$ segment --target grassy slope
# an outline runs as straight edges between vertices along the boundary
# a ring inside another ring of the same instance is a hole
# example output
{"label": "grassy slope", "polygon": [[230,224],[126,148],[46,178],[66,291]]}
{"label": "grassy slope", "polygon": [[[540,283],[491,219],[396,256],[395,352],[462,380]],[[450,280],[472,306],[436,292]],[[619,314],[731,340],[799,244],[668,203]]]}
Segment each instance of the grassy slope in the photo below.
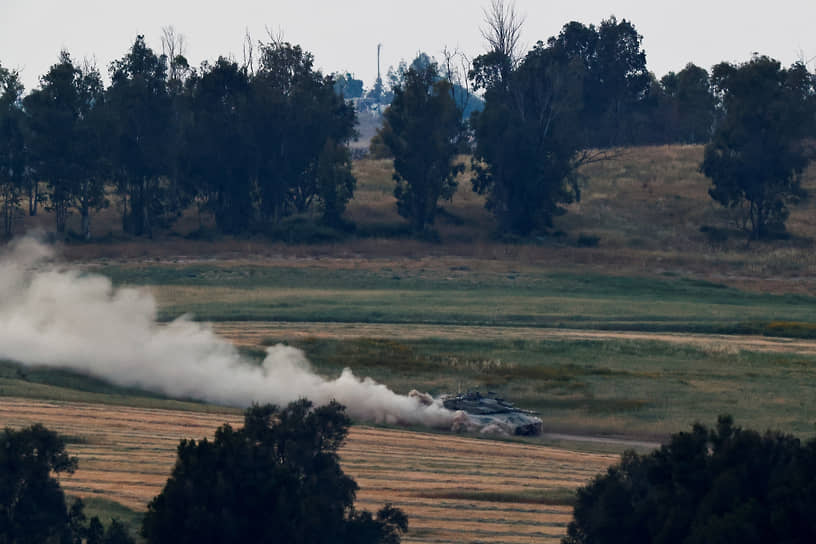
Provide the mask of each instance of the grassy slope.
{"label": "grassy slope", "polygon": [[[430,257],[437,259],[466,261],[473,270],[486,267],[514,270],[530,267],[605,274],[658,275],[667,272],[760,291],[816,293],[816,258],[811,245],[816,236],[815,199],[793,206],[788,224],[792,240],[757,243],[747,246],[740,235],[713,241],[699,229],[705,225],[727,230],[733,223],[733,213],[716,205],[708,196],[709,182],[696,171],[703,154],[701,146],[665,146],[628,149],[616,160],[585,167],[582,200],[569,206],[567,215],[557,218],[555,228],[566,235],[547,237],[530,244],[508,245],[493,241],[495,222],[483,206],[485,198],[472,192],[467,172],[460,177],[459,189],[450,202],[442,203],[447,211],[436,221],[442,244],[425,243],[406,238],[406,222],[395,213],[391,163],[384,160],[357,161],[353,167],[358,180],[356,196],[349,204],[347,216],[357,224],[359,235],[340,242],[295,246],[255,239],[216,238],[203,240],[184,238],[201,225],[211,225],[211,219],[190,209],[170,230],[158,232],[156,241],[135,239],[122,236],[117,207],[112,205],[94,217],[92,227],[97,243],[68,245],[64,252],[68,258],[85,261],[129,259],[252,258],[260,259],[327,258],[398,261]],[[53,228],[53,218],[45,212],[34,218],[22,217],[18,232],[31,228]],[[579,248],[576,243],[581,234],[600,237],[598,248]],[[805,175],[803,187],[816,190],[816,166]],[[69,218],[69,228],[78,229],[78,217]]]}

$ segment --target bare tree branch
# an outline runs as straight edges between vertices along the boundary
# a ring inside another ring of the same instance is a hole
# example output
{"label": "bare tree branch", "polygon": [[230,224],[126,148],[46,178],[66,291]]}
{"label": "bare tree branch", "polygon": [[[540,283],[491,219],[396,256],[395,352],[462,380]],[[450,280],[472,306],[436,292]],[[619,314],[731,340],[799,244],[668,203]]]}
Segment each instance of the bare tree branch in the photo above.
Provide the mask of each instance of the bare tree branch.
{"label": "bare tree branch", "polygon": [[255,46],[248,28],[246,28],[242,46],[243,60],[243,67],[249,75],[255,75],[255,67],[254,56]]}
{"label": "bare tree branch", "polygon": [[173,81],[181,79],[183,67],[178,64],[175,60],[180,56],[184,57],[186,50],[186,40],[184,35],[177,32],[173,26],[169,25],[162,28],[161,38],[162,54],[168,59],[169,69],[169,79]]}
{"label": "bare tree branch", "polygon": [[[450,91],[452,97],[461,111],[465,112],[470,102],[471,96],[470,82],[468,78],[468,74],[471,68],[471,63],[467,55],[458,48],[451,49],[446,46],[442,49],[444,75],[450,85]],[[458,93],[462,96],[457,96],[456,90],[457,86],[465,92]]]}
{"label": "bare tree branch", "polygon": [[516,9],[514,0],[507,2],[503,0],[491,0],[490,8],[483,9],[485,26],[480,28],[480,33],[488,44],[490,50],[503,54],[515,65],[520,57],[519,53],[521,33],[521,29],[526,19],[525,15],[520,14]]}

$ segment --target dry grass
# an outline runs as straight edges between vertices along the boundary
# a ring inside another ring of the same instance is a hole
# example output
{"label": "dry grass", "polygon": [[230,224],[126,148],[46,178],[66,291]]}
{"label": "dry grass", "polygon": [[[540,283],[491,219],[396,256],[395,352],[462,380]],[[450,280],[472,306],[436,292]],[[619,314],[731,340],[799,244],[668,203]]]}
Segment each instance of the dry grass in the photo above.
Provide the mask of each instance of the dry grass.
{"label": "dry grass", "polygon": [[[453,219],[440,215],[437,226],[442,241],[439,245],[405,238],[405,222],[395,212],[391,162],[386,160],[361,160],[353,165],[359,183],[355,198],[348,206],[348,217],[369,235],[330,244],[295,246],[258,239],[219,237],[211,241],[187,240],[182,235],[198,227],[198,213],[191,209],[171,231],[158,232],[155,241],[122,237],[116,205],[94,217],[93,234],[108,241],[65,245],[64,252],[69,259],[85,261],[186,261],[204,259],[247,260],[278,266],[300,262],[320,266],[387,266],[387,262],[402,266],[466,266],[475,269],[514,270],[528,268],[592,272],[648,275],[668,272],[709,279],[745,289],[770,292],[816,293],[816,253],[812,251],[812,240],[816,239],[815,199],[792,208],[789,224],[792,240],[747,244],[739,235],[726,242],[712,242],[699,230],[703,224],[726,229],[732,221],[728,211],[715,204],[707,194],[709,182],[696,171],[703,154],[701,146],[659,146],[628,149],[618,160],[586,166],[582,200],[569,207],[569,213],[557,219],[555,228],[566,233],[565,239],[546,238],[530,244],[510,245],[496,242],[490,237],[496,222],[483,207],[484,198],[472,192],[467,172],[461,176],[458,190],[450,203],[442,203]],[[37,218],[25,218],[20,230],[37,227],[53,229],[53,218],[43,211]],[[600,237],[599,248],[574,247],[580,233]],[[816,191],[816,166],[805,175],[804,187]],[[77,229],[76,217],[70,218],[69,228]]]}
{"label": "dry grass", "polygon": [[[584,484],[618,458],[611,455],[581,453],[533,445],[355,426],[341,452],[343,469],[359,483],[358,506],[373,510],[388,501],[405,510],[409,517],[411,529],[404,542],[559,542],[572,513],[568,505],[532,503],[526,497],[556,489],[561,493]],[[137,510],[144,510],[148,501],[159,492],[173,465],[178,439],[212,437],[214,430],[223,423],[240,424],[240,417],[230,414],[208,414],[8,398],[0,399],[0,418],[5,426],[19,427],[39,422],[71,438],[69,451],[80,458],[76,474],[61,476],[61,484],[71,495],[110,499]],[[465,491],[473,498],[444,498]],[[490,500],[490,496],[504,493],[501,500]]]}

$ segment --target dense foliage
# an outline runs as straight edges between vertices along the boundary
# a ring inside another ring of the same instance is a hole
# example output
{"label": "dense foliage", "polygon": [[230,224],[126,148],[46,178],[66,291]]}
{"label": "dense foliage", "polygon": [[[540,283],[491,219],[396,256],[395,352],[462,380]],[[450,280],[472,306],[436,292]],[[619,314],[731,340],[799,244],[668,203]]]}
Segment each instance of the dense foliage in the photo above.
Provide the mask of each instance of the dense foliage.
{"label": "dense foliage", "polygon": [[423,65],[413,65],[405,72],[403,82],[394,89],[394,99],[384,114],[383,125],[378,134],[394,158],[396,188],[394,194],[397,200],[398,213],[409,220],[415,232],[420,233],[428,226],[433,224],[439,199],[449,199],[456,190],[456,176],[464,167],[454,161],[460,148],[459,141],[462,133],[461,114],[451,92],[451,85],[446,79],[440,79],[437,64],[430,62]]}
{"label": "dense foliage", "polygon": [[812,135],[813,119],[816,114],[816,80],[801,63],[784,70],[779,62],[765,57],[756,57],[749,62],[737,66],[725,63],[715,66],[713,76],[715,88],[723,95],[722,104],[724,114],[715,131],[712,140],[706,147],[701,171],[712,180],[711,197],[722,205],[737,210],[739,225],[755,240],[772,233],[784,232],[789,204],[807,196],[800,183],[802,174],[813,156],[813,151],[805,137]]}
{"label": "dense foliage", "polygon": [[26,177],[25,119],[19,103],[23,90],[17,74],[6,69],[0,65],[0,201],[0,214],[2,218],[4,235],[12,235],[15,216],[19,208],[24,184]]}
{"label": "dense foliage", "polygon": [[358,486],[340,468],[337,450],[345,439],[350,422],[342,406],[335,403],[314,408],[309,401],[301,400],[281,409],[271,405],[253,407],[246,411],[244,427],[237,431],[227,424],[219,428],[213,441],[182,440],[178,448],[178,458],[172,474],[164,489],[149,505],[142,531],[149,542],[159,544],[250,542],[325,543],[399,543],[401,533],[407,530],[407,519],[400,510],[385,505],[375,516],[365,511],[357,511],[353,504]]}
{"label": "dense foliage", "polygon": [[497,217],[503,230],[523,235],[551,226],[553,217],[561,212],[560,204],[571,202],[580,196],[576,173],[580,136],[573,128],[581,111],[580,92],[581,87],[580,74],[572,69],[572,62],[540,42],[515,69],[507,70],[509,59],[495,52],[478,60],[479,73],[472,74],[482,84],[487,86],[484,111],[473,114],[471,122],[477,142],[473,154],[474,190],[488,195],[486,205]]}
{"label": "dense foliage", "polygon": [[816,440],[803,444],[793,436],[769,432],[764,435],[734,426],[730,417],[721,417],[715,430],[696,424],[691,431],[673,435],[670,442],[647,456],[626,452],[620,463],[579,491],[565,544],[658,543],[762,543],[766,542],[807,543],[816,541],[816,519],[812,516],[816,508]]}
{"label": "dense foliage", "polygon": [[77,460],[66,453],[63,438],[39,424],[21,430],[5,429],[0,437],[0,544],[69,544],[85,542],[89,544],[129,544],[133,542],[123,525],[115,520],[106,530],[95,516],[89,520],[85,516],[83,502],[78,498],[70,508],[66,507],[65,496],[54,474],[71,473],[77,468]]}
{"label": "dense foliage", "polygon": [[[0,68],[2,95],[0,114],[0,191],[6,236],[10,234],[24,196],[29,195],[29,211],[33,216],[41,199],[55,212],[57,233],[65,233],[67,217],[75,210],[82,217],[82,238],[90,237],[90,214],[106,204],[105,184],[112,184],[118,194],[124,232],[138,236],[152,236],[155,228],[169,225],[193,202],[213,216],[220,231],[232,234],[268,229],[293,213],[318,212],[324,222],[336,227],[355,188],[347,142],[355,135],[355,108],[335,91],[336,81],[314,69],[312,54],[288,43],[276,41],[260,45],[257,66],[240,65],[224,58],[191,70],[183,56],[168,57],[153,51],[139,35],[127,53],[109,66],[111,85],[105,89],[99,72],[91,65],[77,66],[66,51],[41,79],[40,86],[23,99],[17,74]],[[40,183],[47,187],[46,196],[40,193]]]}
{"label": "dense foliage", "polygon": [[0,541],[11,543],[39,543],[57,540],[68,525],[68,513],[63,492],[52,473],[73,472],[78,462],[66,453],[64,443],[57,434],[39,424],[19,431],[6,428],[0,437]]}
{"label": "dense foliage", "polygon": [[42,77],[40,88],[34,90],[25,98],[24,103],[30,126],[29,150],[30,154],[29,165],[40,181],[47,183],[50,208],[55,212],[57,232],[65,232],[67,217],[72,206],[80,212],[82,219],[82,236],[87,239],[90,235],[90,212],[102,206],[104,194],[104,174],[101,158],[104,154],[102,139],[104,131],[100,116],[103,102],[103,87],[100,75],[95,69],[82,69],[76,66],[67,52],[62,52],[59,61]]}
{"label": "dense foliage", "polygon": [[461,51],[444,49],[441,66],[426,52],[393,68],[369,90],[348,71],[323,76],[308,50],[281,40],[244,44],[244,62],[222,57],[191,68],[173,31],[162,38],[162,54],[152,50],[140,35],[124,55],[107,67],[111,83],[106,89],[100,72],[86,61],[79,66],[66,51],[41,79],[38,87],[25,96],[17,74],[0,66],[0,210],[4,235],[10,237],[27,201],[27,213],[35,216],[41,203],[54,213],[57,233],[66,233],[70,214],[81,216],[80,237],[91,238],[91,214],[108,204],[109,189],[114,188],[125,234],[151,237],[155,229],[167,227],[192,205],[210,216],[219,232],[236,235],[263,233],[279,236],[292,225],[312,220],[334,229],[351,230],[343,215],[356,187],[348,144],[355,136],[356,108],[377,117],[389,103],[382,130],[372,139],[372,155],[395,158],[397,207],[417,234],[425,233],[434,220],[438,201],[454,194],[456,168],[450,158],[454,152],[474,152],[474,190],[487,195],[487,206],[499,220],[501,234],[527,236],[546,233],[566,205],[580,198],[578,169],[584,163],[614,155],[617,148],[631,145],[710,142],[701,170],[713,180],[712,198],[737,212],[737,219],[753,239],[783,231],[788,205],[804,196],[797,181],[809,161],[807,140],[816,134],[813,75],[801,63],[786,70],[763,56],[742,65],[719,64],[712,73],[693,64],[657,79],[647,68],[643,39],[632,22],[612,16],[596,25],[571,21],[557,35],[538,42],[526,54],[518,48],[523,19],[509,1],[493,0],[482,29],[489,50],[470,61]]}

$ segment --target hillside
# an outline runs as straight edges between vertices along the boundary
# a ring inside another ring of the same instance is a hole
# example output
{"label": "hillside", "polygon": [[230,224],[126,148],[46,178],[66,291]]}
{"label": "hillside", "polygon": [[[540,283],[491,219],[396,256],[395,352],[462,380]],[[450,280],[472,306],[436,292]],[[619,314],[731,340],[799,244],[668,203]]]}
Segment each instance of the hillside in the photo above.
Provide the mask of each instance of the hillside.
{"label": "hillside", "polygon": [[[816,237],[816,202],[812,199],[792,208],[788,225],[791,239],[747,244],[744,236],[733,230],[733,212],[717,205],[708,195],[709,181],[696,171],[702,156],[702,146],[663,146],[625,149],[616,160],[591,165],[583,169],[582,200],[569,206],[567,214],[557,218],[553,236],[517,243],[503,243],[495,240],[495,221],[484,208],[484,198],[471,190],[468,171],[459,177],[459,189],[437,220],[440,243],[423,242],[410,238],[406,222],[396,214],[391,165],[389,160],[358,160],[353,167],[358,181],[355,197],[349,204],[346,216],[357,225],[357,234],[330,241],[307,244],[286,244],[255,236],[237,238],[213,234],[211,217],[191,208],[172,227],[159,233],[154,240],[123,236],[116,201],[92,219],[93,242],[69,242],[63,253],[72,260],[218,257],[248,259],[265,258],[414,259],[446,259],[450,266],[458,266],[463,259],[480,268],[511,270],[526,266],[620,274],[657,275],[669,273],[706,279],[748,289],[774,292],[816,293],[816,258],[811,248]],[[17,232],[53,230],[53,216],[42,209],[37,217],[23,217]],[[804,187],[816,191],[816,168],[812,167],[805,176]],[[78,230],[78,217],[69,218],[69,229]]]}

